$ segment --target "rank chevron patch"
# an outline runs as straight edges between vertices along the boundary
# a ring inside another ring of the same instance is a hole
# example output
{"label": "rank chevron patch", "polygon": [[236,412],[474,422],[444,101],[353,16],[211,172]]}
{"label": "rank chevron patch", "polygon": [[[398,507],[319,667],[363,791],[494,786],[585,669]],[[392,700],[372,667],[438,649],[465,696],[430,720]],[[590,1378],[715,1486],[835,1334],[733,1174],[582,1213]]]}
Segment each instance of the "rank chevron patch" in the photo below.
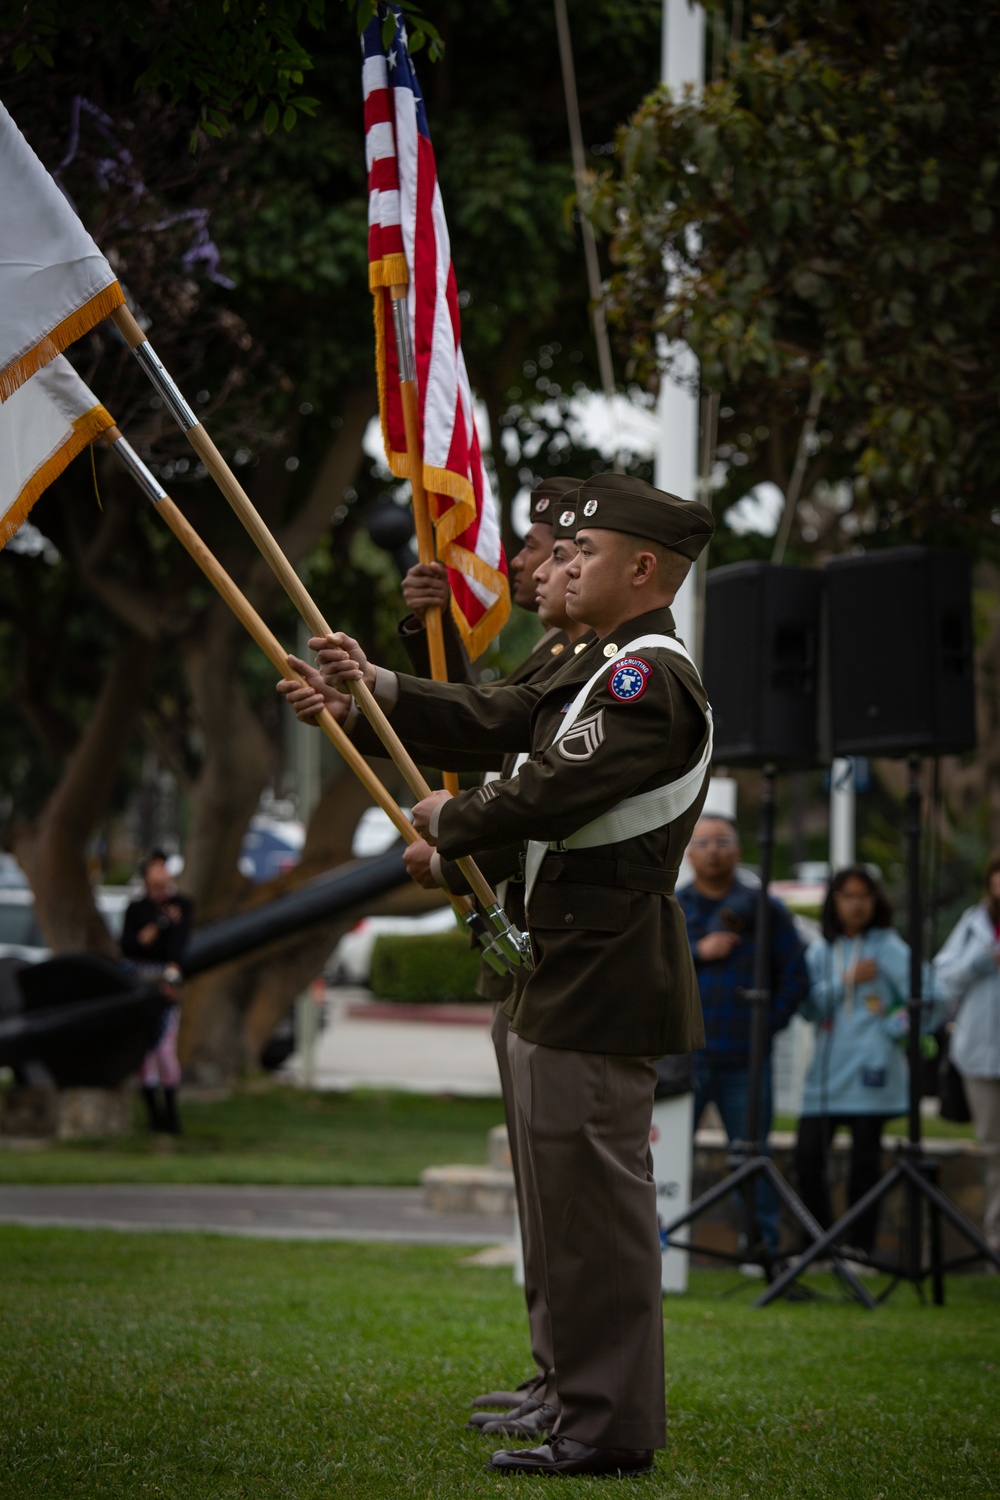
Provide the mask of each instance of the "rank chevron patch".
{"label": "rank chevron patch", "polygon": [[604,740],[604,709],[602,708],[584,718],[579,718],[575,723],[558,742],[558,751],[563,758],[572,761],[585,761],[592,757]]}

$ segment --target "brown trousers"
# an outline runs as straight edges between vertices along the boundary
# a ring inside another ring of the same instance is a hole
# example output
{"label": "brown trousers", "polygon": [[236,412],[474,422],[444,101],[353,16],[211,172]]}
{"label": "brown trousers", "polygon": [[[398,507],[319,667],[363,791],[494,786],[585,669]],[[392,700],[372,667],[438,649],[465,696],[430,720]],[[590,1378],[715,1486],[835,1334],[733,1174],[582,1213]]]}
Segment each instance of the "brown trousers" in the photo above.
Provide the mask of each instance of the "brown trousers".
{"label": "brown trousers", "polygon": [[528,1042],[510,1032],[509,1057],[515,1097],[522,1192],[529,1205],[522,1222],[527,1260],[538,1274],[548,1309],[560,1416],[555,1432],[593,1446],[638,1449],[660,1448],[666,1443],[661,1268],[655,1185],[649,1169],[649,1138],[656,1073],[652,1058],[574,1052]]}
{"label": "brown trousers", "polygon": [[514,1177],[524,1265],[524,1289],[528,1316],[531,1351],[539,1372],[546,1376],[546,1385],[534,1393],[537,1400],[556,1405],[553,1366],[552,1339],[548,1308],[539,1268],[534,1257],[534,1249],[539,1239],[537,1225],[533,1235],[529,1230],[529,1218],[534,1212],[533,1200],[526,1199],[517,1126],[517,1107],[508,1051],[509,1022],[500,1005],[494,1004],[491,1034],[497,1058]]}

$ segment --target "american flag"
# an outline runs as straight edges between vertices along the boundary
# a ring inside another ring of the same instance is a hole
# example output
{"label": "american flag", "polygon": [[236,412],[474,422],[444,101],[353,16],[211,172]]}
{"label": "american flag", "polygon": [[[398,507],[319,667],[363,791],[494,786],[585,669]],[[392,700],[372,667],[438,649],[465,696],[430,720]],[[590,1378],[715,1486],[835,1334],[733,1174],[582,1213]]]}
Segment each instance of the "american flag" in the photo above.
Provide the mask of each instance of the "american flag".
{"label": "american flag", "polygon": [[[438,556],[448,567],[454,618],[471,656],[478,656],[507,620],[510,609],[506,564],[500,537],[498,513],[476,432],[470,386],[461,347],[458,297],[449,239],[424,103],[407,46],[406,31],[398,5],[379,5],[379,15],[363,33],[363,83],[369,199],[369,279],[374,298],[378,384],[383,435],[390,468],[399,477],[409,477],[410,470],[401,400],[390,287],[407,285],[406,309],[414,354],[424,482],[436,535]],[[395,24],[389,46],[383,44],[383,23],[391,17]]]}

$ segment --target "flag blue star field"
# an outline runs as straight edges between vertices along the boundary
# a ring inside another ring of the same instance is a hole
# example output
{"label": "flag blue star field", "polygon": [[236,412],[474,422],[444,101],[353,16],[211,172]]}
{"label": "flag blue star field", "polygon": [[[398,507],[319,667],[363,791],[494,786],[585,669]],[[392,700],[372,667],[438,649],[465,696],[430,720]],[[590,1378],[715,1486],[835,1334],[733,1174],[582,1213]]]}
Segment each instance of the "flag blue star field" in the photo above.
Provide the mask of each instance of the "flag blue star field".
{"label": "flag blue star field", "polygon": [[[389,465],[399,478],[411,473],[399,383],[399,366],[394,339],[391,288],[403,289],[414,355],[424,484],[435,529],[438,555],[448,568],[453,615],[471,656],[478,656],[510,615],[509,591],[497,509],[475,426],[471,389],[462,351],[457,285],[424,101],[407,47],[406,28],[397,5],[379,5],[379,15],[363,33],[363,85],[369,194],[369,280],[375,303],[376,355],[382,428]],[[389,45],[383,42],[383,23],[391,17],[395,20]]]}

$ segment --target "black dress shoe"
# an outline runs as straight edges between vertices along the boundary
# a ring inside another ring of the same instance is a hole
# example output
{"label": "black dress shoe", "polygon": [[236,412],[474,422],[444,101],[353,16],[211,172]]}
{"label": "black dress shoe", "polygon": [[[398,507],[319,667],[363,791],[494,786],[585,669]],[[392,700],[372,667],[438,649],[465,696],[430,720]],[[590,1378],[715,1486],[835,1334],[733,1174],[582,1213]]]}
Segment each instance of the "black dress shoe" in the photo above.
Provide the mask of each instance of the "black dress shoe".
{"label": "black dress shoe", "polygon": [[471,1405],[478,1408],[513,1408],[518,1406],[534,1393],[544,1382],[546,1377],[539,1372],[524,1381],[513,1391],[498,1390],[480,1395],[472,1400]]}
{"label": "black dress shoe", "polygon": [[502,1435],[533,1439],[545,1438],[552,1430],[558,1415],[558,1409],[546,1404],[536,1405],[534,1410],[525,1414],[509,1413],[495,1417],[480,1428],[483,1433],[489,1435]]}
{"label": "black dress shoe", "polygon": [[[466,1424],[467,1427],[483,1430],[487,1425],[499,1420],[511,1421],[525,1418],[540,1408],[541,1404],[534,1396],[529,1396],[507,1413],[502,1415],[494,1411],[482,1411],[474,1412]],[[511,1429],[504,1427],[505,1431]]]}
{"label": "black dress shoe", "polygon": [[592,1447],[567,1437],[558,1436],[538,1448],[518,1451],[499,1450],[492,1455],[488,1467],[492,1471],[510,1473],[552,1475],[556,1474],[622,1476],[649,1472],[653,1465],[654,1450],[641,1450]]}

